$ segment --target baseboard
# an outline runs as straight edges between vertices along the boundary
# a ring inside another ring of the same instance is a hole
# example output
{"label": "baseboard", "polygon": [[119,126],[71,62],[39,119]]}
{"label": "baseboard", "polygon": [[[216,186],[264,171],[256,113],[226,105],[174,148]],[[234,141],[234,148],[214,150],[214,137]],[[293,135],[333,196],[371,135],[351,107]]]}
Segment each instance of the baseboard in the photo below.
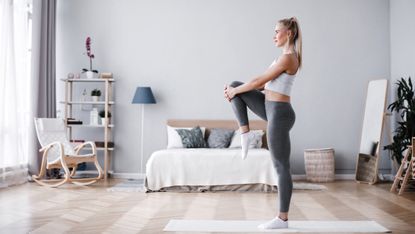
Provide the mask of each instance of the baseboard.
{"label": "baseboard", "polygon": [[145,178],[145,174],[133,173],[110,173],[110,177],[112,178],[123,179],[143,179]]}
{"label": "baseboard", "polygon": [[[141,179],[145,178],[144,174],[132,173],[113,173],[109,175],[111,175],[111,178],[128,179]],[[355,179],[355,175],[353,174],[336,174],[335,176],[335,180],[353,180]],[[292,175],[293,180],[299,181],[300,180],[306,180],[306,175],[304,174],[299,174],[295,175]]]}
{"label": "baseboard", "polygon": [[391,174],[379,174],[379,177],[380,181],[391,182],[393,182],[395,178],[395,176]]}
{"label": "baseboard", "polygon": [[[124,179],[144,179],[145,175],[144,174],[134,173],[116,173],[110,170],[109,175],[111,178]],[[335,176],[335,180],[338,181],[344,181],[355,180],[355,174],[336,174]],[[379,174],[379,181],[382,181],[389,182],[394,180],[394,176],[391,174]],[[306,180],[306,175],[304,174],[293,174],[292,177],[294,181],[302,181]],[[80,171],[76,174],[91,174],[91,173],[90,171]],[[95,172],[91,172],[93,173],[97,173]]]}
{"label": "baseboard", "polygon": [[[336,174],[335,176],[335,180],[354,180],[355,178],[355,174]],[[297,181],[300,180],[306,180],[306,175],[304,174],[296,174],[292,175],[293,180]]]}

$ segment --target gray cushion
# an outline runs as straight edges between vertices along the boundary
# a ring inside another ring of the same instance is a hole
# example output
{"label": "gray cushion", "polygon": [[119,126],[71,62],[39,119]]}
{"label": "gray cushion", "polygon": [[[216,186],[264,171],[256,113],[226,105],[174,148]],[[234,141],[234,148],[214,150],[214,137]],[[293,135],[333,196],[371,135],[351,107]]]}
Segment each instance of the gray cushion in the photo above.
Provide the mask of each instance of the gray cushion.
{"label": "gray cushion", "polygon": [[196,127],[189,130],[187,129],[175,129],[178,133],[181,138],[183,146],[186,148],[206,148],[207,145],[204,139],[203,134],[199,126]]}
{"label": "gray cushion", "polygon": [[229,146],[232,139],[233,133],[234,135],[234,130],[230,129],[216,128],[214,128],[210,130],[210,134],[207,140],[208,146],[210,148],[226,148]]}

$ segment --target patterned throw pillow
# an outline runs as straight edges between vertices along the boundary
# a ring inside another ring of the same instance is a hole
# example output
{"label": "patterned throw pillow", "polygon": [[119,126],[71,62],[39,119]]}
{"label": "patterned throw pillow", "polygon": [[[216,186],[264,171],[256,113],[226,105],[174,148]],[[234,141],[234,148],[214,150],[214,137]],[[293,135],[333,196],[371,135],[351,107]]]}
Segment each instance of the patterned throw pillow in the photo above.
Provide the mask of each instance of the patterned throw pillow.
{"label": "patterned throw pillow", "polygon": [[[184,148],[183,143],[182,145],[182,140],[176,129],[187,129],[189,130],[193,128],[194,127],[172,127],[167,125],[167,149],[180,148]],[[205,136],[205,132],[206,128],[204,127],[200,127],[200,128],[202,132],[203,136]]]}
{"label": "patterned throw pillow", "polygon": [[185,129],[175,129],[181,137],[183,145],[186,148],[206,148],[206,143],[204,140],[203,134],[199,126],[196,127],[189,130]]}
{"label": "patterned throw pillow", "polygon": [[216,128],[214,128],[210,130],[210,134],[207,140],[208,146],[210,148],[227,148],[229,145],[233,136],[234,132],[234,130],[230,129]]}

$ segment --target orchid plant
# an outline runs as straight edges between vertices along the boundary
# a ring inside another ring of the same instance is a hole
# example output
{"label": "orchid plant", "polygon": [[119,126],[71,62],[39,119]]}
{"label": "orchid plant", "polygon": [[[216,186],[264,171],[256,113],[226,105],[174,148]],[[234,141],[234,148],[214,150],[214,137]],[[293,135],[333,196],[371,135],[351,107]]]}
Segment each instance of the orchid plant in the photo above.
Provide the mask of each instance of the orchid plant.
{"label": "orchid plant", "polygon": [[90,72],[98,73],[98,70],[93,70],[92,67],[92,59],[94,58],[94,54],[92,54],[91,49],[91,38],[88,36],[86,39],[86,52],[87,50],[86,55],[89,57],[90,61],[90,67],[89,69],[83,68],[83,72],[92,71]]}

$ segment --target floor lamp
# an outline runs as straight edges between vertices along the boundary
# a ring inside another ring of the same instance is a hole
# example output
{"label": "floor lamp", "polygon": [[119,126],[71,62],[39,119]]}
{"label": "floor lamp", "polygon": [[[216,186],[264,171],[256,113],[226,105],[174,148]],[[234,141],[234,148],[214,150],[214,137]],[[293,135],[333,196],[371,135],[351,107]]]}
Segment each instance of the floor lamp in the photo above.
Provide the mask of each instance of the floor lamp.
{"label": "floor lamp", "polygon": [[140,173],[143,173],[143,162],[144,146],[143,142],[144,132],[144,105],[147,104],[153,104],[157,103],[152,92],[151,87],[137,87],[135,93],[133,100],[132,99],[132,104],[141,104],[142,108],[141,127],[141,160]]}

